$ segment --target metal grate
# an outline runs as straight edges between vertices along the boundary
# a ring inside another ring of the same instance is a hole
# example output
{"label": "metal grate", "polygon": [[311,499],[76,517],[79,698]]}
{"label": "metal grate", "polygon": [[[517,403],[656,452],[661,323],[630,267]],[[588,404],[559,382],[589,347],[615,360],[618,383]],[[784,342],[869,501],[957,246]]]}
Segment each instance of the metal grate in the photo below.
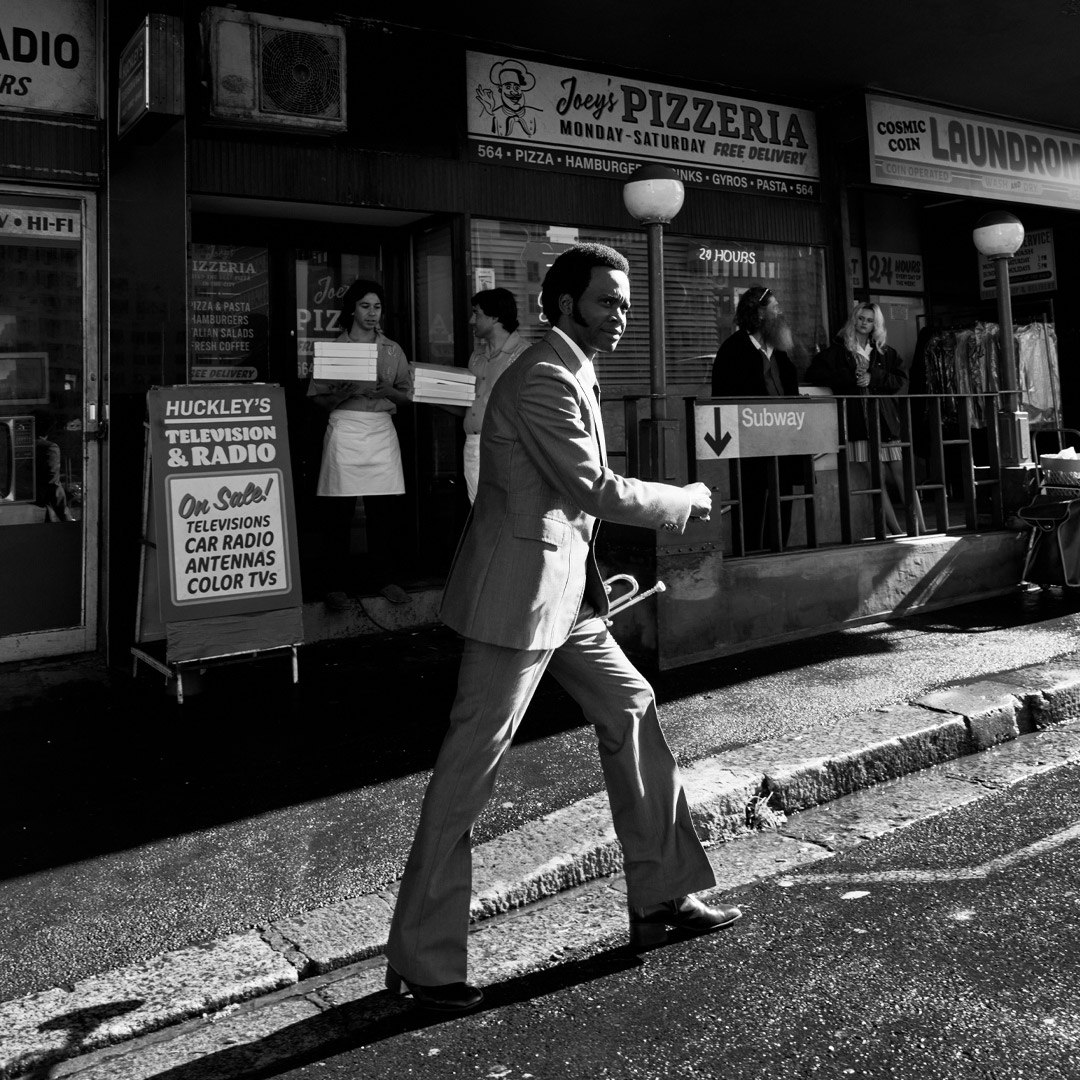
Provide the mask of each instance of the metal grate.
{"label": "metal grate", "polygon": [[334,118],[341,116],[341,42],[335,37],[262,27],[260,38],[260,110],[285,115]]}

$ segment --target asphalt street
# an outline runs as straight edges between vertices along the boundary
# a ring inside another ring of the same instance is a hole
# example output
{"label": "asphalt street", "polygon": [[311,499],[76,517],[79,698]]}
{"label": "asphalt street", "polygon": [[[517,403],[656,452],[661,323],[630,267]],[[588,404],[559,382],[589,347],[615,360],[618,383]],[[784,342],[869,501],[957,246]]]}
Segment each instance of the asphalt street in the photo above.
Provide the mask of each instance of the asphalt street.
{"label": "asphalt street", "polygon": [[[257,1075],[288,1080],[361,1080],[367,1078],[526,1080],[713,1078],[720,1080],[869,1077],[899,1080],[1074,1080],[1080,1073],[1080,1002],[1075,965],[1080,952],[1080,768],[1072,766],[1044,774],[1005,791],[740,890],[735,896],[746,916],[730,930],[677,943],[634,958],[621,947],[624,936],[601,942],[548,970],[490,987],[481,1012],[445,1021],[414,1011],[399,1011],[330,1055],[307,1054],[293,1067],[264,1069]],[[227,1050],[214,1062],[213,1076],[227,1064]],[[176,1070],[174,1080],[197,1077],[198,1072]]]}
{"label": "asphalt street", "polygon": [[[438,629],[377,642],[343,642],[302,651],[300,686],[291,687],[279,664],[230,669],[181,707],[163,699],[160,683],[144,681],[109,692],[73,684],[68,698],[51,703],[46,724],[30,710],[8,715],[8,760],[0,838],[5,860],[0,890],[0,1001],[21,996],[275,919],[368,893],[399,877],[452,697],[458,645],[452,635]],[[887,624],[874,624],[791,645],[655,675],[663,722],[682,764],[712,753],[795,732],[828,730],[855,716],[960,680],[1058,656],[1076,649],[1080,624],[1077,599],[1054,592],[1038,592]],[[530,710],[475,839],[479,844],[601,789],[593,735],[559,687],[546,682]]]}

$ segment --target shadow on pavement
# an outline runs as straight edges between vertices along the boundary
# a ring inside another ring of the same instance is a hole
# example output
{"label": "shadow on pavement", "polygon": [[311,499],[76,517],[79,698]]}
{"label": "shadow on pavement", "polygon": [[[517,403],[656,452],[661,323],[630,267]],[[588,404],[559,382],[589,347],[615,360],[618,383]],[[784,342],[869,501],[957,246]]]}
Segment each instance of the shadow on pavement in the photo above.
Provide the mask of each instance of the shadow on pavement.
{"label": "shadow on pavement", "polygon": [[763,676],[795,671],[819,662],[888,654],[893,648],[888,639],[890,632],[897,629],[916,632],[971,634],[997,631],[1080,612],[1080,591],[1053,589],[1034,592],[1018,592],[1005,597],[958,606],[925,614],[915,614],[867,625],[863,630],[853,629],[803,639],[781,646],[750,651],[659,673],[651,673],[659,701],[666,702],[710,690],[717,690]]}
{"label": "shadow on pavement", "polygon": [[83,1044],[84,1037],[104,1023],[134,1011],[144,1003],[139,999],[128,999],[73,1011],[56,1017],[41,1025],[42,1032],[56,1030],[69,1032],[68,1048],[60,1048],[46,1061],[40,1062],[27,1072],[21,1072],[18,1060],[11,1064],[10,1074],[19,1076],[21,1080],[47,1080],[55,1075],[54,1068],[56,1063],[70,1056],[71,1048],[76,1048]]}
{"label": "shadow on pavement", "polygon": [[[322,643],[300,650],[300,682],[293,686],[288,662],[277,656],[205,671],[200,693],[186,695],[183,706],[165,692],[163,679],[142,668],[138,678],[114,674],[109,680],[59,676],[24,705],[0,709],[5,728],[5,783],[0,809],[0,879],[14,877],[293,806],[430,770],[445,732],[456,683],[460,644],[452,631],[436,629],[369,640]],[[583,725],[581,710],[550,680],[546,680],[519,734],[519,742],[542,739]]]}
{"label": "shadow on pavement", "polygon": [[[408,1000],[382,992],[331,1009],[314,1018],[287,1026],[259,1040],[215,1052],[190,1063],[154,1074],[155,1080],[268,1080],[283,1073],[405,1034],[462,1019],[461,1014],[441,1014],[418,1009]],[[473,1016],[544,997],[553,993],[640,966],[643,961],[624,946],[485,988],[485,1000],[480,1008],[464,1015]]]}
{"label": "shadow on pavement", "polygon": [[[7,767],[0,813],[0,879],[16,877],[425,772],[432,767],[446,727],[455,687],[460,641],[450,630],[438,627],[375,639],[324,642],[301,649],[299,685],[291,684],[289,666],[281,657],[207,670],[201,692],[178,704],[144,668],[139,678],[116,674],[106,681],[67,676],[23,706],[2,708]],[[891,627],[968,634],[1050,618],[1080,610],[1080,597],[1055,590],[1024,594],[990,605],[973,605],[800,641],[797,648],[763,649],[662,672],[645,670],[663,704],[827,661],[889,654]],[[550,679],[544,678],[514,743],[536,743],[583,726],[581,709]]]}

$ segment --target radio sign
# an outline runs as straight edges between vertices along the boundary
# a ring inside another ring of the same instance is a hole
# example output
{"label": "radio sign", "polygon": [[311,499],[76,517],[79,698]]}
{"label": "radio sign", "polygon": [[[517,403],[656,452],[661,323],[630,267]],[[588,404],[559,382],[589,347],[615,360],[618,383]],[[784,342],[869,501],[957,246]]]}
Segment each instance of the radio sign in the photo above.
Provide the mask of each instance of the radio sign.
{"label": "radio sign", "polygon": [[54,240],[67,240],[78,241],[81,236],[81,220],[78,215],[49,208],[0,206],[0,237],[15,237],[24,238],[39,237]]}
{"label": "radio sign", "polygon": [[300,585],[284,395],[279,385],[239,385],[157,387],[148,394],[157,533],[166,540],[166,554],[157,561],[163,618],[167,622],[216,615],[231,615],[300,606]]}
{"label": "radio sign", "polygon": [[838,427],[835,401],[805,397],[789,398],[773,397],[709,403],[695,406],[695,440],[697,461],[711,461],[744,458],[835,453],[838,449]]}
{"label": "radio sign", "polygon": [[0,111],[44,111],[94,117],[98,114],[97,6],[94,0],[6,0],[0,7]]}

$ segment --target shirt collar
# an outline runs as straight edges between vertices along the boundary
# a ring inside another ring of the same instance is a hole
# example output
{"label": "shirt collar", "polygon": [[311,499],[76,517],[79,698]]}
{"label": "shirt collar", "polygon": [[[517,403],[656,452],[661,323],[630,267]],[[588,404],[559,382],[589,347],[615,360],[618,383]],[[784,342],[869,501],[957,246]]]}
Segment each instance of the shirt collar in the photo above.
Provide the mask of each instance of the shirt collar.
{"label": "shirt collar", "polygon": [[753,335],[748,333],[750,339],[754,345],[764,356],[767,360],[771,360],[772,354],[774,350],[771,346],[767,346],[759,342]]}
{"label": "shirt collar", "polygon": [[576,374],[580,382],[587,387],[595,386],[596,382],[595,370],[592,361],[588,359],[577,344],[563,331],[557,325],[551,328],[566,341],[579,363],[579,368]]}
{"label": "shirt collar", "polygon": [[510,351],[517,345],[519,338],[517,331],[512,331],[508,335],[501,346],[496,349],[489,348],[487,343],[483,343],[480,350],[486,359],[493,359],[502,353]]}

